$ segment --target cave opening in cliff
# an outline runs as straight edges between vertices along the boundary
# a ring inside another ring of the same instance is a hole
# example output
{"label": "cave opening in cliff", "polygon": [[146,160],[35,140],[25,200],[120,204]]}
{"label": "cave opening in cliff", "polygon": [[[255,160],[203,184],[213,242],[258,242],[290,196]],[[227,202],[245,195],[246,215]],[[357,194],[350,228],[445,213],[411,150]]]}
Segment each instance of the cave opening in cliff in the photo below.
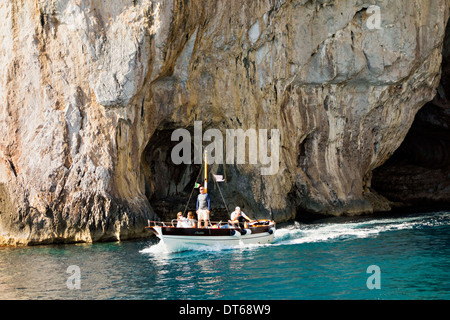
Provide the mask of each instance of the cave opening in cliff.
{"label": "cave opening in cliff", "polygon": [[[186,204],[201,170],[201,165],[195,164],[184,164],[178,165],[174,164],[171,158],[171,152],[175,145],[179,143],[178,141],[171,141],[171,137],[174,130],[178,128],[172,123],[166,123],[159,126],[150,139],[142,155],[141,161],[144,173],[145,185],[145,194],[156,214],[162,219],[169,220],[175,217],[177,212],[181,211],[184,212]],[[195,209],[195,200],[196,194],[194,191],[190,203],[189,210]],[[194,128],[186,128],[191,132]]]}
{"label": "cave opening in cliff", "polygon": [[[179,146],[181,140],[176,137],[172,138],[172,133],[177,129],[184,128],[194,137],[194,126],[187,127],[171,122],[165,122],[159,126],[151,137],[146,146],[141,157],[141,162],[144,174],[145,190],[145,194],[155,212],[161,220],[166,221],[176,218],[177,212],[182,212],[187,214],[188,211],[195,211],[196,207],[196,200],[199,190],[194,188],[196,183],[204,184],[204,165],[198,164],[193,155],[195,151],[195,140],[191,138],[191,148],[190,163],[185,163],[175,164],[172,158],[172,150],[180,151]],[[227,176],[227,184],[233,180],[232,174],[226,174],[226,166],[222,164],[210,163],[208,166],[208,193],[211,199],[211,205],[213,209],[211,213],[211,219],[219,221],[219,220],[228,219],[229,210],[225,201],[227,192],[224,186],[220,187],[214,181],[211,174]],[[228,193],[238,196],[231,189]],[[216,156],[213,152],[212,156]]]}
{"label": "cave opening in cliff", "polygon": [[376,191],[395,203],[399,206],[431,208],[429,207],[450,208],[450,23],[447,24],[443,48],[442,71],[440,83],[435,98],[419,110],[409,131],[401,145],[387,162],[373,171],[372,186]]}

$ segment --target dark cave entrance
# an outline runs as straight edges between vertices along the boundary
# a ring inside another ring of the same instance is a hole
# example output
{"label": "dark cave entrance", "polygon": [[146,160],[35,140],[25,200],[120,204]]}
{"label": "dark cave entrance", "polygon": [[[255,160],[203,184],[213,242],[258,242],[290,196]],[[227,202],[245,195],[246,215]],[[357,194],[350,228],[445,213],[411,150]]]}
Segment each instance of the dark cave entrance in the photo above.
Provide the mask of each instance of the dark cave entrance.
{"label": "dark cave entrance", "polygon": [[408,206],[428,208],[436,207],[443,208],[450,208],[450,23],[447,23],[443,49],[442,73],[440,83],[435,98],[424,106],[417,114],[411,128],[402,144],[387,162],[373,171],[372,186],[376,191],[392,201],[398,202],[399,206]]}
{"label": "dark cave entrance", "polygon": [[[200,172],[201,165],[191,164],[185,164],[175,165],[171,158],[171,151],[180,141],[171,141],[171,137],[174,130],[180,128],[173,123],[165,123],[160,125],[150,139],[142,155],[141,161],[145,177],[145,194],[156,214],[164,221],[169,221],[175,218],[178,211],[184,212],[189,196]],[[194,189],[188,210],[195,210],[195,201],[197,193]],[[185,128],[188,130],[193,132],[193,128]]]}
{"label": "dark cave entrance", "polygon": [[[141,158],[141,162],[144,174],[145,188],[145,194],[155,212],[162,221],[169,221],[176,218],[177,212],[193,211],[195,216],[196,203],[196,199],[199,192],[194,186],[196,182],[203,184],[204,178],[204,167],[200,164],[194,164],[194,126],[184,128],[191,133],[191,164],[175,164],[172,160],[171,155],[173,148],[181,141],[171,141],[172,134],[176,129],[183,128],[181,125],[170,122],[165,122],[159,126],[148,142]],[[228,212],[223,201],[217,185],[213,181],[211,173],[225,175],[225,169],[223,165],[219,164],[210,164],[208,167],[208,193],[211,199],[211,220],[216,221],[228,219]],[[225,186],[221,186],[222,192],[226,199],[227,192]],[[227,184],[232,181],[232,174],[227,174]]]}

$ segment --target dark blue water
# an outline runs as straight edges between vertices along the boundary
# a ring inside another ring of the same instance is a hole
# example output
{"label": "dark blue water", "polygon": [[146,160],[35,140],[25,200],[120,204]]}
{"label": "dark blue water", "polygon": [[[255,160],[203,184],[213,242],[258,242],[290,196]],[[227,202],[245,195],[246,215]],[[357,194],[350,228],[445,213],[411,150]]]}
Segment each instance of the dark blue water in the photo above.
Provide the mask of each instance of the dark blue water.
{"label": "dark blue water", "polygon": [[[156,239],[130,242],[30,247],[24,248],[0,248],[0,299],[248,299],[450,299],[450,212],[436,212],[390,218],[329,219],[320,223],[310,224],[290,224],[278,229],[274,244],[233,248],[205,248],[173,253],[166,252]],[[76,266],[79,271],[79,289],[69,289],[68,280],[72,275],[68,270],[69,266]],[[368,266],[376,266],[380,272],[367,272]],[[379,285],[379,289],[368,289],[368,277],[370,284]]]}

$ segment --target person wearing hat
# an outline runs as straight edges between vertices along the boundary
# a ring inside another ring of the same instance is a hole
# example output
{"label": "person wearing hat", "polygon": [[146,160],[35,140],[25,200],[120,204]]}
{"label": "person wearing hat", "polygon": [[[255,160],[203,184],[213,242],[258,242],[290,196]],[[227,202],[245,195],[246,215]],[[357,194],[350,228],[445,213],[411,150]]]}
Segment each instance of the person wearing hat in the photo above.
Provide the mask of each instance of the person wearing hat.
{"label": "person wearing hat", "polygon": [[246,228],[247,228],[247,221],[250,222],[252,221],[245,213],[241,211],[240,207],[236,207],[234,211],[231,214],[231,220],[228,222],[232,224],[232,225],[239,224],[239,225],[241,229]]}

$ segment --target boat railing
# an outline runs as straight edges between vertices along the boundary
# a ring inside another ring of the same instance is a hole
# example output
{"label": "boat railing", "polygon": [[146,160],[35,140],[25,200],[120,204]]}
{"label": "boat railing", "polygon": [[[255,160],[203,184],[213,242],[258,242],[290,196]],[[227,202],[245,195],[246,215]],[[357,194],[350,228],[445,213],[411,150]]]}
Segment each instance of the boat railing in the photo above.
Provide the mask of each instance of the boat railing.
{"label": "boat railing", "polygon": [[[170,222],[166,221],[152,221],[148,220],[148,227],[158,226],[165,227],[176,227],[176,224],[179,222],[178,219],[172,219]],[[208,227],[211,228],[219,227],[229,223],[225,223],[221,220],[222,221],[209,221],[209,223]],[[191,222],[193,222],[197,225],[198,221],[194,219],[191,219]]]}
{"label": "boat railing", "polygon": [[[230,220],[226,221],[225,222],[221,220],[222,221],[209,221],[208,229],[209,228],[222,228],[226,226],[229,228],[234,229],[240,229],[239,224],[235,223],[233,224]],[[148,220],[148,227],[177,227],[178,220],[177,219],[173,219],[169,222],[165,221],[152,221]],[[266,220],[257,220],[254,222],[250,222],[248,223],[249,227],[259,226],[262,222],[267,224],[264,225],[274,225],[276,224],[272,221]],[[190,220],[196,223],[196,225],[198,221],[194,219]]]}

